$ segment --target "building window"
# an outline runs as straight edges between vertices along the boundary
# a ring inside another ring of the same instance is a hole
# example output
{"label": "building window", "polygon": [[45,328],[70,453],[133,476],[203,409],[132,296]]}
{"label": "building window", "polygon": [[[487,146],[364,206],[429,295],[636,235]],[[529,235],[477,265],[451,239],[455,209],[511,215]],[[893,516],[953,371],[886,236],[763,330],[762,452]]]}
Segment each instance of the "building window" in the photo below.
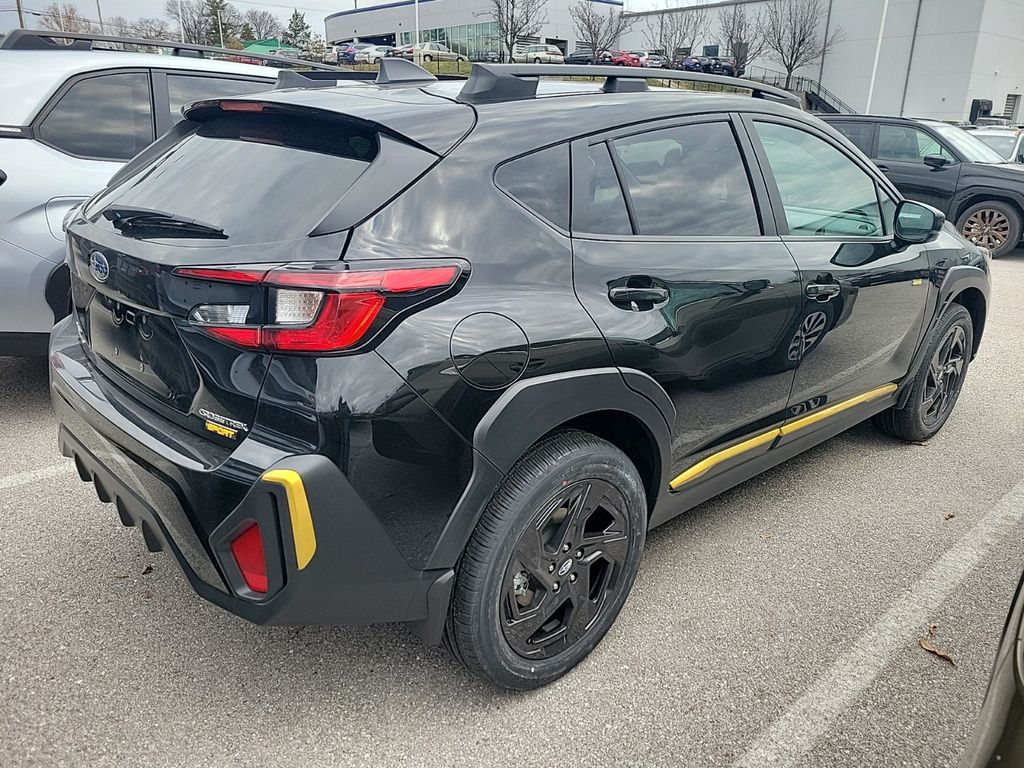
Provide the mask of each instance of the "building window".
{"label": "building window", "polygon": [[[499,34],[496,22],[483,22],[449,27],[426,29],[420,31],[420,42],[439,42],[460,55],[469,57],[473,53],[493,51],[500,52]],[[399,33],[399,44],[405,46],[415,44],[415,31],[404,31]]]}
{"label": "building window", "polygon": [[720,54],[720,46],[716,44],[714,45],[707,45],[703,46],[703,56],[710,57],[718,57]]}

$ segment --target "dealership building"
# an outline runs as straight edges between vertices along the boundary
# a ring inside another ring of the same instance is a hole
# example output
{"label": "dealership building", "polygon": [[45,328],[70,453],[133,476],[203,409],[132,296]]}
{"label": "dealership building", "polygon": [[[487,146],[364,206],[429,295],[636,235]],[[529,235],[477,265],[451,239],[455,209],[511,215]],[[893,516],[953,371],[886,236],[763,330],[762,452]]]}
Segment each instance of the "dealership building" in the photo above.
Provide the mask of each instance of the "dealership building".
{"label": "dealership building", "polygon": [[[823,59],[797,71],[803,87],[828,93],[839,106],[856,111],[958,120],[966,118],[975,99],[992,101],[993,112],[1024,123],[1024,0],[825,0],[818,30],[822,36],[837,34],[837,41]],[[462,54],[501,50],[496,26],[490,17],[488,0],[400,0],[336,13],[326,18],[326,38],[333,43],[355,39],[397,45],[414,43],[417,5],[421,40],[442,42]],[[724,2],[678,0],[679,13],[692,12],[692,6],[704,6],[708,19],[708,31],[693,46],[693,54],[729,56],[718,34],[717,14],[738,5],[755,15],[761,12],[766,0],[728,0]],[[578,47],[568,8],[578,0],[547,0],[547,22],[535,37],[522,42],[550,43],[567,52]],[[635,22],[620,42],[620,47],[633,50],[646,47],[645,31],[652,16],[664,11],[634,11],[638,0],[630,0],[627,12]],[[782,68],[764,55],[750,62],[749,74],[767,78]],[[611,0],[584,0],[609,4]]]}

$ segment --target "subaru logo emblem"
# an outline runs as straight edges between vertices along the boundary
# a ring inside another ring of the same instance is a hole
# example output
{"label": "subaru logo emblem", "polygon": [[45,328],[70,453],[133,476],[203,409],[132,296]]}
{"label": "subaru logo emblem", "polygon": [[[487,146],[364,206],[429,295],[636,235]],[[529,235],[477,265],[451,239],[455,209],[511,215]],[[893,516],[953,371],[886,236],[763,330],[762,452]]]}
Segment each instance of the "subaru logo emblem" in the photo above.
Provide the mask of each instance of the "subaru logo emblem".
{"label": "subaru logo emblem", "polygon": [[573,562],[572,558],[568,558],[559,568],[558,571],[558,576],[563,576],[568,573],[572,566]]}
{"label": "subaru logo emblem", "polygon": [[89,269],[91,274],[98,282],[103,283],[107,281],[110,273],[110,267],[107,259],[100,251],[93,251],[89,256]]}

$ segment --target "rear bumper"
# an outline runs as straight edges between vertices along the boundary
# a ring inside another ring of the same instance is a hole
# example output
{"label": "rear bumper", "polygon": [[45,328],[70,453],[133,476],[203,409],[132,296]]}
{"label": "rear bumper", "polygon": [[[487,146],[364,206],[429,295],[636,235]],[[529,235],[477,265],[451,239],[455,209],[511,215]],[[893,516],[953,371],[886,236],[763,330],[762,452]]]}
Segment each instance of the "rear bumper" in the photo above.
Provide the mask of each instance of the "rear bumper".
{"label": "rear bumper", "polygon": [[[197,593],[228,611],[260,624],[329,624],[406,622],[429,640],[439,640],[452,578],[451,569],[424,571],[410,568],[383,528],[334,463],[320,455],[290,455],[248,439],[216,463],[178,441],[171,430],[163,437],[152,413],[143,421],[135,405],[95,374],[68,320],[58,325],[50,342],[51,394],[59,424],[61,453],[74,459],[81,479],[93,482],[100,500],[113,503],[123,524],[139,528],[149,549],[172,555]],[[230,540],[253,522],[259,524],[264,543],[269,583],[266,596],[249,591],[230,553]],[[287,470],[297,475],[308,507],[314,545],[310,552],[310,537],[289,499],[288,487],[264,478],[270,470]]]}

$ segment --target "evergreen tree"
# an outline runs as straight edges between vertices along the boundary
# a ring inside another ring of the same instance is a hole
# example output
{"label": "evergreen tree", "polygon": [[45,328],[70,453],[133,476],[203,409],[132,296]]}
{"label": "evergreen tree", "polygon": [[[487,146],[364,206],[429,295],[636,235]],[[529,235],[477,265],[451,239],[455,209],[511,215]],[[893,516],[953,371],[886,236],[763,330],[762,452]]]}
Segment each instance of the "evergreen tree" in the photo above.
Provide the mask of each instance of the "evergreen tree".
{"label": "evergreen tree", "polygon": [[282,36],[282,44],[288,46],[293,47],[301,51],[307,51],[309,47],[311,36],[311,27],[305,21],[304,15],[295,9],[289,20],[287,28]]}

